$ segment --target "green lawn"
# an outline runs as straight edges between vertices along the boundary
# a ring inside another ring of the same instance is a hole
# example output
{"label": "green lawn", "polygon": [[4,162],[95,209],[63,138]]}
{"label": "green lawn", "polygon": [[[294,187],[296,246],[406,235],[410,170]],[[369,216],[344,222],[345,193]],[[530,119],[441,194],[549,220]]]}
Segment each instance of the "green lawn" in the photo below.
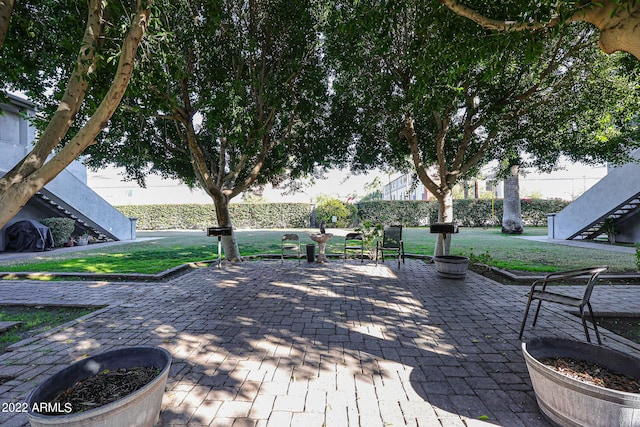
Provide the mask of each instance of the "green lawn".
{"label": "green lawn", "polygon": [[[138,232],[138,237],[153,237],[158,239],[113,246],[96,245],[85,251],[64,254],[56,251],[43,253],[28,261],[0,261],[0,271],[69,272],[132,273],[157,273],[184,263],[215,259],[217,255],[217,238],[207,238],[203,232],[176,231],[158,232]],[[503,235],[499,228],[489,229],[462,228],[459,234],[453,236],[451,253],[467,255],[478,261],[504,268],[531,271],[551,271],[603,264],[609,265],[613,272],[637,271],[635,254],[619,253],[596,249],[587,249],[527,240],[520,237]],[[308,234],[318,230],[238,230],[236,234],[242,256],[262,254],[279,254],[281,235],[286,232],[294,232],[300,235],[303,255],[305,245],[312,242]],[[436,235],[431,234],[428,228],[406,228],[403,234],[406,252],[411,254],[432,255]],[[343,237],[347,230],[327,230],[336,234],[327,246],[327,253],[342,253]],[[527,228],[523,236],[546,236],[546,228]]]}
{"label": "green lawn", "polygon": [[95,311],[97,308],[72,307],[18,306],[4,306],[0,305],[0,321],[21,321],[21,325],[0,333],[0,354],[4,353],[7,347],[28,337],[49,330],[67,322]]}

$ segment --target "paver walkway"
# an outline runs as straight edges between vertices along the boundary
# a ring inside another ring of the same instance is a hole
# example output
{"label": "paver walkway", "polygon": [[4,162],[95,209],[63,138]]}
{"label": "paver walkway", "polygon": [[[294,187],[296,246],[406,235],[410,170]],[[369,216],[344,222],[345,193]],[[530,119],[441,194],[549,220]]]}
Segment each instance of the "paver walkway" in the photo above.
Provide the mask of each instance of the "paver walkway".
{"label": "paver walkway", "polygon": [[[518,333],[528,287],[505,286],[470,272],[464,281],[439,278],[430,264],[409,259],[399,270],[394,262],[378,265],[333,261],[324,265],[259,261],[196,270],[165,283],[39,282],[0,282],[0,303],[107,305],[107,307],[53,333],[22,344],[0,358],[0,405],[23,402],[28,392],[44,378],[76,359],[126,345],[161,345],[173,354],[173,363],[160,417],[161,426],[187,425],[284,427],[468,426],[547,426],[537,407],[521,351]],[[525,339],[538,335],[567,336],[584,341],[580,321],[550,304],[535,329],[526,328]],[[601,286],[591,298],[597,311],[634,312],[640,304],[640,286]],[[640,354],[640,347],[603,330],[604,345]],[[27,423],[25,414],[0,411],[1,426],[21,426]]]}

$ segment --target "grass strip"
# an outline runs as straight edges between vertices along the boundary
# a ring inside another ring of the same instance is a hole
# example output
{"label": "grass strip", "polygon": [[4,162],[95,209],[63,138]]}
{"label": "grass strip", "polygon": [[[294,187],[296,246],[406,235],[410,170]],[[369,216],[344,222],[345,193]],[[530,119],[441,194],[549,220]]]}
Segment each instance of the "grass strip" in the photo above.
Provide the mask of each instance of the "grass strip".
{"label": "grass strip", "polygon": [[[204,232],[166,231],[162,232],[138,232],[139,237],[158,237],[154,240],[104,247],[98,245],[85,251],[65,253],[45,252],[27,260],[17,261],[5,261],[0,264],[0,271],[13,272],[37,272],[136,273],[155,274],[186,263],[217,259],[217,239],[205,237]],[[602,264],[610,266],[610,272],[637,272],[635,253],[623,253],[553,244],[522,238],[546,236],[546,227],[534,228],[526,228],[523,236],[511,236],[502,234],[499,228],[480,229],[464,228],[452,238],[451,253],[455,255],[467,255],[474,261],[506,269],[533,272],[544,272],[564,270]],[[280,254],[281,237],[285,233],[291,232],[299,234],[304,256],[304,245],[313,243],[308,235],[318,230],[237,230],[236,235],[240,251],[243,256],[263,254]],[[436,234],[431,234],[428,227],[405,228],[403,235],[406,253],[421,255],[432,255],[435,244]],[[348,230],[327,230],[336,234],[327,244],[327,254],[339,254],[343,252],[344,236]]]}
{"label": "grass strip", "polygon": [[96,310],[98,308],[78,307],[25,306],[9,305],[0,305],[0,321],[21,321],[21,325],[0,333],[0,354],[4,353],[7,347],[26,338],[30,337],[39,333],[45,332],[65,323],[88,314]]}

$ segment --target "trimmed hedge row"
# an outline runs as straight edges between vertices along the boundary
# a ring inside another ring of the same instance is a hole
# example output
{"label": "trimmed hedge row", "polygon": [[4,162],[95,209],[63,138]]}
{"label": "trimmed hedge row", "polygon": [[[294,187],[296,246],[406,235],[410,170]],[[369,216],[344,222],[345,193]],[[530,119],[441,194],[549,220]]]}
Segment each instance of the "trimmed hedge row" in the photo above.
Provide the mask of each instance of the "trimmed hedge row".
{"label": "trimmed hedge row", "polygon": [[413,226],[426,225],[436,221],[438,207],[437,202],[413,201],[370,201],[357,204],[359,222],[369,222],[372,224],[402,224],[406,226]]}
{"label": "trimmed hedge row", "polygon": [[[304,228],[317,226],[316,215],[313,205],[305,203],[232,203],[229,208],[234,228]],[[138,218],[137,227],[141,230],[188,229],[205,229],[210,226],[216,226],[217,222],[213,205],[182,204],[180,205],[130,205],[117,207],[125,216]],[[437,201],[371,201],[357,204],[357,218],[360,223],[367,221],[373,224],[402,224],[406,226],[423,226],[437,221]],[[502,200],[472,199],[454,200],[454,219],[460,226],[481,227],[501,224],[502,210]],[[546,214],[559,211],[570,202],[557,200],[523,199],[521,204],[524,224],[530,226],[546,226]],[[338,224],[345,227],[351,227],[355,224]]]}
{"label": "trimmed hedge row", "polygon": [[[503,200],[500,199],[492,201],[488,199],[466,199],[464,200],[454,200],[454,216],[460,225],[470,227],[483,227],[488,226],[501,225],[503,210]],[[521,199],[521,212],[523,221],[525,226],[546,226],[547,222],[546,214],[558,212],[564,208],[569,202],[564,201],[557,199],[546,200],[536,199]],[[437,219],[437,212],[433,219]]]}
{"label": "trimmed hedge row", "polygon": [[[203,230],[211,226],[217,226],[217,221],[213,204],[182,204],[178,205],[136,205],[116,206],[116,208],[126,216],[138,218],[137,229],[142,230],[193,229]],[[235,228],[300,228],[309,227],[312,209],[312,205],[304,203],[266,203],[256,204],[234,203],[229,206],[232,221]]]}
{"label": "trimmed hedge row", "polygon": [[[434,201],[373,201],[358,204],[358,216],[360,221],[368,221],[374,224],[378,223],[385,224],[399,223],[408,226],[419,226],[437,222],[438,216],[438,203]],[[471,227],[501,226],[503,211],[503,199],[492,200],[488,199],[457,199],[453,201],[454,217],[454,222],[462,226]],[[569,202],[557,199],[546,200],[538,199],[521,199],[521,210],[523,221],[526,226],[545,226],[547,222],[546,214],[558,212],[564,208]]]}

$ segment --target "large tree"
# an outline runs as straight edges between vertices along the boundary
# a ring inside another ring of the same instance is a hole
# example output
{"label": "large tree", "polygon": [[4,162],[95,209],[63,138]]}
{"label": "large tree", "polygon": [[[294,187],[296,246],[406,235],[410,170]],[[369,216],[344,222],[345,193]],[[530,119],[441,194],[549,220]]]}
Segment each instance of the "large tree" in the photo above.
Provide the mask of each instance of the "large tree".
{"label": "large tree", "polygon": [[[212,198],[219,226],[232,227],[228,202],[251,186],[298,176],[313,170],[315,153],[325,149],[324,145],[315,143],[313,137],[321,127],[327,89],[320,42],[319,24],[322,17],[321,2],[314,0],[199,0],[168,2],[160,17],[161,27],[149,41],[149,49],[154,53],[141,66],[125,98],[121,112],[111,123],[109,130],[91,150],[90,165],[97,167],[109,162],[125,167],[129,177],[143,184],[147,173],[158,173],[204,189]],[[233,234],[222,238],[226,260],[241,260]]]}
{"label": "large tree", "polygon": [[[575,22],[588,22],[599,29],[599,45],[603,52],[609,54],[619,51],[625,51],[640,59],[640,2],[633,0],[579,1],[556,0],[532,3],[523,2],[500,2],[492,3],[471,1],[438,0],[459,15],[472,20],[487,29],[503,32],[534,31],[551,28],[557,28]],[[519,208],[519,199],[515,192],[505,193],[505,205],[503,223],[503,232],[516,232],[521,226],[522,221]],[[510,179],[512,183],[518,175],[511,175]],[[635,68],[636,79],[638,67],[636,63]],[[514,191],[515,186],[508,187]]]}
{"label": "large tree", "polygon": [[[594,135],[612,132],[612,123],[630,127],[628,102],[633,102],[635,86],[614,73],[609,59],[592,48],[593,31],[583,27],[573,27],[558,31],[511,33],[503,37],[477,26],[465,25],[463,20],[432,2],[409,1],[392,3],[368,1],[338,8],[332,16],[333,31],[329,33],[329,56],[335,68],[334,101],[335,137],[355,141],[352,152],[355,169],[384,164],[406,167],[407,155],[422,184],[439,200],[439,221],[453,222],[452,188],[460,180],[473,175],[481,165],[492,159],[508,159],[519,153],[527,153],[531,162],[541,168],[552,168],[562,153],[574,158],[625,157],[625,140],[621,137],[612,136],[598,140]],[[436,255],[448,252],[449,240],[441,237],[436,248]],[[438,172],[436,177],[427,174],[432,166]]]}
{"label": "large tree", "polygon": [[585,22],[594,25],[599,31],[599,45],[603,52],[608,54],[619,51],[625,51],[640,59],[640,3],[636,0],[600,0],[596,1],[582,0],[554,0],[538,1],[534,4],[520,1],[487,2],[470,0],[461,2],[457,0],[437,0],[458,14],[474,21],[487,29],[507,32],[522,31],[536,31],[556,27],[566,23]]}
{"label": "large tree", "polygon": [[[6,90],[23,90],[36,101],[49,101],[42,104],[42,129],[32,150],[0,180],[0,228],[7,224],[31,197],[78,157],[105,127],[118,105],[130,80],[138,46],[144,35],[150,18],[151,0],[141,0],[129,2],[114,2],[95,0],[80,4],[66,0],[44,2],[19,2],[14,9],[13,1],[0,1],[0,72]],[[71,46],[75,46],[75,61],[70,61]],[[98,81],[107,81],[107,85],[94,85]],[[53,109],[46,108],[55,104]]]}

